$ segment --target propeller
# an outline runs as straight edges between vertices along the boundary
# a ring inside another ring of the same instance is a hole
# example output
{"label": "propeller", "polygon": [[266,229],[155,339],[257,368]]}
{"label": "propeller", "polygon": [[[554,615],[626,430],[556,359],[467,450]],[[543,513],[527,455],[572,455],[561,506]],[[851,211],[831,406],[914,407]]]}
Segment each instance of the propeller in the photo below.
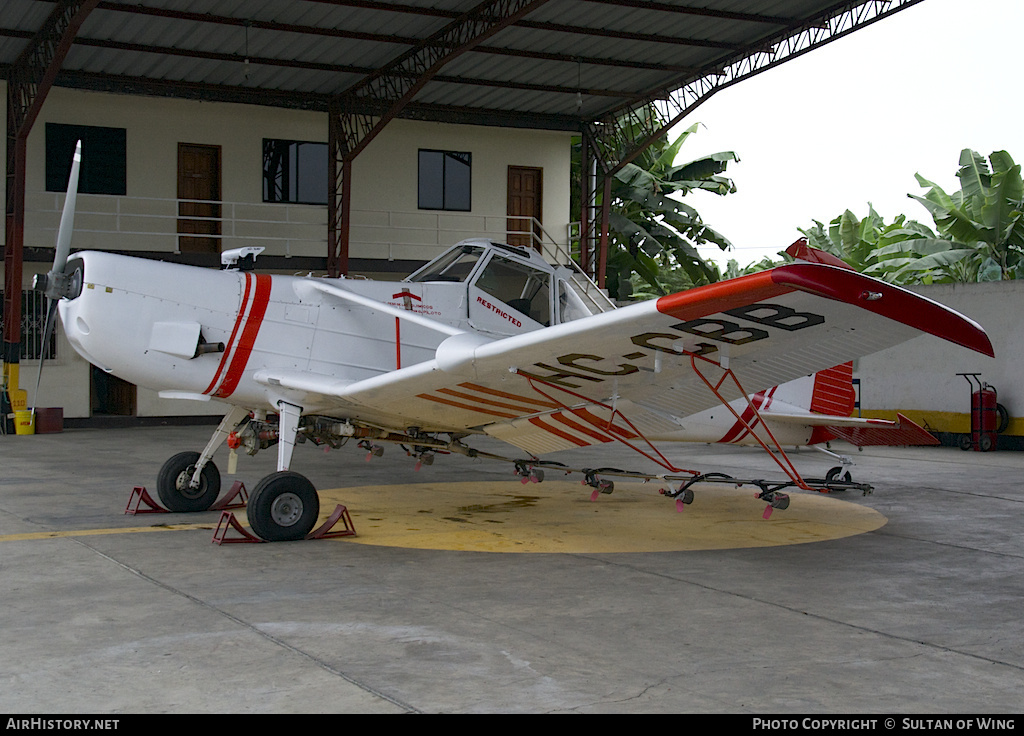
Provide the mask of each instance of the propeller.
{"label": "propeller", "polygon": [[78,287],[74,282],[75,273],[69,276],[65,271],[70,252],[81,162],[81,141],[77,141],[69,177],[67,191],[56,240],[55,255],[51,270],[46,274],[37,274],[33,281],[33,290],[43,293],[48,298],[47,312],[40,352],[39,365],[33,398],[32,416],[38,399],[41,374],[48,344],[55,325],[55,318],[60,298],[67,296]]}

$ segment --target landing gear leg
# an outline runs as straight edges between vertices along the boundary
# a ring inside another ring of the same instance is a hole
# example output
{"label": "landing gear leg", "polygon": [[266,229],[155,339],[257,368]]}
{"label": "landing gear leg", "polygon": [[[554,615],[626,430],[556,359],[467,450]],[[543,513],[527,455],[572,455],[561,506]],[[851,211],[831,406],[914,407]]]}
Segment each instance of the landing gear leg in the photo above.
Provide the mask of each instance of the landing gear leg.
{"label": "landing gear leg", "polygon": [[227,436],[247,415],[247,411],[234,406],[224,417],[202,453],[190,452],[178,453],[166,461],[159,471],[157,481],[157,493],[164,506],[172,512],[188,512],[205,511],[215,502],[220,492],[220,473],[211,459],[214,453]]}
{"label": "landing gear leg", "polygon": [[288,470],[295,442],[302,408],[285,402],[278,402],[279,415],[278,470],[260,481],[251,495],[247,510],[248,520],[253,531],[266,541],[289,541],[303,539],[312,531],[319,514],[319,500],[317,492],[311,482],[303,476]]}
{"label": "landing gear leg", "polygon": [[299,420],[302,408],[298,406],[281,401],[278,405],[279,411],[279,427],[278,458],[277,471],[288,470],[290,463],[295,443]]}
{"label": "landing gear leg", "polygon": [[248,410],[238,407],[232,407],[222,420],[208,442],[198,459],[192,480],[191,485],[196,485],[203,469],[212,458],[215,452],[228,436],[248,415]]}

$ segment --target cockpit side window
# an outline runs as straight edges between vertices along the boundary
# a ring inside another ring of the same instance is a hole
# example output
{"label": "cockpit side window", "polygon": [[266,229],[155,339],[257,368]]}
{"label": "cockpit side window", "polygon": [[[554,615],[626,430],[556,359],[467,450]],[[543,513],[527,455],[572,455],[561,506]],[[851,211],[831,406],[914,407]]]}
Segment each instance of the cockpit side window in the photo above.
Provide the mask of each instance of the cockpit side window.
{"label": "cockpit side window", "polygon": [[483,253],[482,249],[469,246],[465,246],[459,249],[453,250],[430,264],[421,271],[409,277],[409,282],[464,282],[473,270]]}
{"label": "cockpit side window", "polygon": [[544,326],[551,326],[550,285],[550,274],[521,263],[504,258],[494,254],[475,282],[476,287]]}

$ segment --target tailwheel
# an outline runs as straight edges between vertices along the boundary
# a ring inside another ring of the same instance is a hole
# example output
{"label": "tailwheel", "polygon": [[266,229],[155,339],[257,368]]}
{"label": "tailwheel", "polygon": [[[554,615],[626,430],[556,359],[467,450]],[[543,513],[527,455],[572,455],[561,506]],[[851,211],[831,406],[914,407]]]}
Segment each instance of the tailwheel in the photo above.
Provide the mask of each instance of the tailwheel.
{"label": "tailwheel", "polygon": [[251,529],[260,537],[267,541],[290,541],[302,539],[311,532],[319,515],[319,497],[312,483],[302,475],[289,471],[281,471],[267,476],[258,483],[250,497],[247,513]]}
{"label": "tailwheel", "polygon": [[157,480],[157,493],[162,504],[171,512],[196,512],[208,510],[216,500],[220,492],[220,474],[214,463],[210,461],[203,467],[197,487],[192,487],[191,480],[200,456],[199,452],[181,452],[169,458],[160,469]]}
{"label": "tailwheel", "polygon": [[840,466],[832,467],[827,473],[826,476],[826,481],[833,481],[852,482],[852,474],[847,470]]}

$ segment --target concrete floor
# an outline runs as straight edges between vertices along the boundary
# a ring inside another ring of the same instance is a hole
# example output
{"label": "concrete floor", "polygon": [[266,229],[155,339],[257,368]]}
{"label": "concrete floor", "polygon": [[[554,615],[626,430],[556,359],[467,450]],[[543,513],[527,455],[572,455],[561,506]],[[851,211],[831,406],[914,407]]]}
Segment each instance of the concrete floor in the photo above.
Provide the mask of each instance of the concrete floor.
{"label": "concrete floor", "polygon": [[[651,534],[650,514],[681,520],[714,496],[706,491],[681,515],[655,492],[620,490],[591,507],[591,516],[542,529],[552,539],[577,526],[561,552],[505,553],[475,550],[473,543],[430,549],[378,544],[374,529],[389,509],[363,513],[351,502],[359,540],[216,546],[210,540],[218,514],[126,516],[123,512],[133,484],[155,489],[155,474],[165,458],[184,449],[202,449],[211,427],[72,430],[56,435],[0,438],[0,711],[9,713],[300,712],[441,712],[1020,713],[1024,699],[1023,454],[888,448],[855,453],[857,480],[876,484],[874,496],[836,499],[881,513],[889,521],[876,530],[813,543],[684,551],[606,551],[608,509],[636,520],[635,535]],[[452,456],[418,472],[396,447],[370,464],[354,447],[328,453],[299,446],[292,466],[323,489],[373,485],[450,484],[466,513],[448,518],[451,538],[493,519],[472,515],[473,484],[509,480],[509,466]],[[677,464],[763,476],[778,475],[758,451],[712,446],[672,448]],[[740,538],[791,524],[802,503],[795,496],[793,508],[762,522],[757,503],[739,513]],[[643,467],[624,450],[600,448],[557,458],[574,464]],[[275,463],[276,452],[240,458],[238,476],[251,488]],[[803,452],[796,459],[806,475],[820,474],[831,464],[815,452]],[[416,507],[433,503],[429,489],[417,496]],[[545,483],[521,491],[543,499]]]}

